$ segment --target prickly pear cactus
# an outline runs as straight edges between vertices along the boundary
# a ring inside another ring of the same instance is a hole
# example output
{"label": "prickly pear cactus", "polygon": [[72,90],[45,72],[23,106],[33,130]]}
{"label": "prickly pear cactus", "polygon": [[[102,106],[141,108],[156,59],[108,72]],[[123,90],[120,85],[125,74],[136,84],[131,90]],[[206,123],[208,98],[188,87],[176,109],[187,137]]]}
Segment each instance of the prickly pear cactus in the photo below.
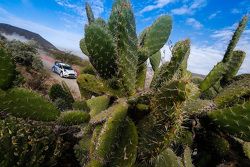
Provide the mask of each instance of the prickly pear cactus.
{"label": "prickly pear cactus", "polygon": [[243,146],[243,149],[245,156],[249,158],[250,160],[250,143],[248,142],[244,142],[242,148]]}
{"label": "prickly pear cactus", "polygon": [[223,83],[230,79],[236,75],[245,57],[245,53],[241,51],[234,51],[235,48],[247,24],[248,18],[246,15],[241,21],[238,26],[229,44],[225,54],[223,60],[216,65],[203,81],[200,85],[200,87],[203,92],[207,90],[213,86],[218,82],[223,82],[221,83],[223,87]]}
{"label": "prickly pear cactus", "polygon": [[150,57],[150,63],[152,67],[152,68],[155,72],[159,67],[161,60],[161,53],[159,50],[158,52],[154,54],[154,55]]}
{"label": "prickly pear cactus", "polygon": [[[187,39],[176,43],[172,50],[172,56],[170,62],[165,63],[160,66],[161,55],[160,50],[168,40],[172,27],[172,19],[168,16],[162,16],[142,32],[138,38],[136,34],[134,16],[129,0],[115,0],[109,20],[96,19],[92,16],[90,6],[87,6],[87,14],[89,18],[89,23],[85,29],[85,37],[79,42],[84,54],[89,56],[91,63],[95,69],[97,75],[83,74],[77,79],[81,90],[90,92],[96,96],[85,101],[90,110],[89,132],[83,138],[87,142],[81,142],[82,147],[85,158],[79,158],[84,166],[141,166],[145,167],[173,165],[191,167],[193,162],[198,164],[198,160],[193,161],[192,145],[199,141],[200,129],[213,133],[203,122],[209,121],[209,125],[213,124],[216,129],[216,133],[243,138],[247,141],[250,133],[247,132],[248,118],[248,103],[243,103],[249,96],[246,77],[236,79],[235,77],[246,55],[241,51],[233,51],[245,26],[247,18],[243,19],[235,33],[222,62],[215,67],[205,79],[192,79],[192,75],[187,69],[191,42]],[[155,73],[149,89],[145,90],[145,84],[148,58],[150,59],[151,65]],[[208,89],[215,92],[212,97]],[[233,97],[234,90],[238,93]],[[183,149],[176,149],[177,145]],[[175,155],[174,151],[178,152],[178,156]],[[205,99],[208,95],[211,99]],[[189,137],[184,137],[186,133]]]}
{"label": "prickly pear cactus", "polygon": [[[139,41],[136,34],[136,28],[134,15],[129,0],[115,0],[107,26],[104,20],[97,19],[95,20],[93,16],[89,5],[86,6],[86,10],[89,22],[85,29],[85,38],[80,41],[80,45],[83,52],[88,55],[93,66],[96,70],[101,78],[107,80],[107,82],[111,84],[113,88],[118,89],[123,92],[123,96],[127,96],[134,95],[136,91],[136,88],[143,88],[144,86],[145,75],[146,73],[142,64],[150,57],[160,50],[168,40],[172,26],[172,19],[168,16],[162,16],[150,27],[146,29]],[[157,62],[159,58],[155,58],[155,66],[159,65]],[[79,78],[78,82],[81,86],[82,81]],[[92,86],[88,86],[87,90]],[[87,85],[83,86],[87,88]]]}
{"label": "prickly pear cactus", "polygon": [[[192,74],[187,69],[191,43],[189,39],[177,42],[172,49],[172,56],[170,62],[163,63],[160,67],[160,49],[167,43],[172,27],[172,20],[170,16],[162,15],[150,26],[137,37],[134,14],[129,0],[115,0],[110,16],[107,21],[100,18],[96,19],[90,6],[86,4],[88,23],[85,27],[85,36],[80,42],[80,47],[84,54],[88,56],[90,62],[88,67],[92,70],[84,70],[77,80],[82,96],[82,100],[74,103],[69,88],[64,83],[49,95],[53,98],[65,94],[69,95],[66,99],[59,98],[60,103],[71,98],[73,107],[82,111],[66,111],[62,114],[48,101],[34,92],[21,88],[14,88],[7,90],[6,83],[11,83],[12,79],[7,75],[0,73],[5,78],[1,80],[0,100],[0,118],[7,118],[0,122],[0,130],[4,126],[9,126],[7,116],[13,116],[28,120],[43,121],[53,125],[54,131],[62,130],[70,152],[64,152],[67,156],[75,153],[72,157],[77,158],[81,166],[94,167],[111,167],[120,166],[131,167],[135,166],[140,167],[183,166],[187,167],[211,165],[216,166],[227,160],[239,163],[243,161],[249,162],[249,158],[238,156],[240,152],[235,146],[231,147],[237,138],[250,143],[250,106],[249,75],[235,76],[246,56],[243,51],[235,51],[234,49],[247,23],[247,17],[243,18],[234,34],[222,61],[218,63],[210,73],[203,79],[192,79]],[[155,73],[152,82],[145,84],[147,78],[148,60],[150,60]],[[50,146],[50,142],[45,142],[48,146],[41,145],[41,151],[54,150],[54,147]],[[81,128],[80,134],[68,135],[72,128]],[[8,132],[8,127],[0,135],[0,140],[12,132]],[[13,69],[12,66],[5,62],[1,67]],[[29,147],[30,141],[25,139],[23,148]],[[1,156],[5,162],[9,162],[8,157]],[[4,56],[4,61],[9,62],[9,58]],[[33,156],[40,158],[40,154]],[[0,165],[5,166],[0,160]],[[18,137],[22,137],[21,133]]]}
{"label": "prickly pear cactus", "polygon": [[216,126],[220,129],[230,134],[240,138],[246,141],[250,141],[249,125],[250,121],[249,116],[250,118],[250,102],[246,102],[243,104],[235,105],[235,106],[228,108],[220,109],[213,112],[209,113],[209,117]]}
{"label": "prickly pear cactus", "polygon": [[178,158],[175,154],[171,149],[167,149],[165,150],[157,157],[155,167],[167,167],[165,166],[174,167],[178,167],[179,165]]}
{"label": "prickly pear cactus", "polygon": [[56,165],[58,160],[61,155],[63,148],[63,141],[61,137],[57,135],[52,124],[45,123],[28,120],[28,121],[20,118],[16,118],[12,116],[8,116],[4,118],[0,117],[0,143],[1,141],[0,148],[0,165],[3,167],[15,166],[17,167],[26,166],[30,166],[37,167],[45,165],[46,166],[52,166]]}
{"label": "prickly pear cactus", "polygon": [[173,57],[172,58],[170,62],[162,66],[154,77],[152,82],[151,85],[152,88],[157,88],[159,87],[167,81],[171,81],[176,73],[177,73],[179,69],[180,71],[181,65],[185,60],[188,55],[189,57],[190,51],[190,40],[184,40],[186,41],[181,41],[176,44],[173,49],[172,52]]}
{"label": "prickly pear cactus", "polygon": [[32,91],[21,88],[15,88],[8,90],[3,98],[1,98],[0,105],[0,110],[8,113],[14,116],[22,118],[27,118],[32,120],[43,121],[52,121],[56,120],[60,113],[53,104],[52,104],[45,99],[45,98],[38,94]]}

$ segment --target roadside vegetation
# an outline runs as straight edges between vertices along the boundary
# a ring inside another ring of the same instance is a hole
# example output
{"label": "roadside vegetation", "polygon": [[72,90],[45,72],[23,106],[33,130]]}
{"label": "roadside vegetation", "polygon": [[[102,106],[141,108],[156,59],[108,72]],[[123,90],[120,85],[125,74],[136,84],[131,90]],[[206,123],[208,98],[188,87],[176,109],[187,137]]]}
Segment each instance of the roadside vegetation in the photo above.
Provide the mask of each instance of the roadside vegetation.
{"label": "roadside vegetation", "polygon": [[[167,15],[161,15],[151,26],[146,28],[141,34],[137,36],[134,14],[129,0],[115,0],[109,19],[95,18],[90,5],[86,3],[86,12],[88,23],[85,27],[85,36],[79,43],[82,51],[90,60],[84,61],[70,53],[56,52],[51,53],[56,59],[81,67],[81,74],[76,78],[82,95],[80,101],[73,98],[71,90],[65,82],[57,83],[42,91],[43,80],[38,77],[44,75],[40,68],[40,61],[35,59],[37,52],[35,47],[30,44],[25,44],[15,41],[9,42],[2,38],[0,42],[0,167],[21,167],[25,166],[36,167],[164,167],[171,167],[250,166],[250,74],[237,74],[246,56],[245,52],[235,48],[248,22],[248,16],[244,16],[238,25],[228,45],[222,61],[218,62],[205,78],[194,77],[187,68],[191,45],[191,41],[188,38],[175,43],[171,51],[171,61],[161,64],[161,54],[160,49],[167,43],[173,27],[172,17]],[[149,62],[154,71],[152,82],[146,88],[147,67]],[[27,72],[31,77],[30,82],[38,79],[37,86],[32,85],[24,76]]]}

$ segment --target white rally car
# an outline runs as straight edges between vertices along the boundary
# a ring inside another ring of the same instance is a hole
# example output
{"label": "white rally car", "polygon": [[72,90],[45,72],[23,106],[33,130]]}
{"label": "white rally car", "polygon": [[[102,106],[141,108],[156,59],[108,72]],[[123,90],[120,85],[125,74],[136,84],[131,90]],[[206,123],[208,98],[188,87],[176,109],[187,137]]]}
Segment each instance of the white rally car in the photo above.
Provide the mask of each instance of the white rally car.
{"label": "white rally car", "polygon": [[75,78],[77,78],[77,74],[75,70],[73,70],[71,66],[67,64],[59,62],[55,62],[55,63],[52,68],[52,71],[60,75],[60,77],[71,78],[77,79]]}

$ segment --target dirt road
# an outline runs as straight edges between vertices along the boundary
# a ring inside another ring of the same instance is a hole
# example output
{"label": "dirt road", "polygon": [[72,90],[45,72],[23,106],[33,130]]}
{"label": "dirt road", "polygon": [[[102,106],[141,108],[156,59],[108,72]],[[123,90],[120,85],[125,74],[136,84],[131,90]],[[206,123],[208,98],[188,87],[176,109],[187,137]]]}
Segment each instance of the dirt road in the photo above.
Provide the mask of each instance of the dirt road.
{"label": "dirt road", "polygon": [[40,56],[44,66],[45,70],[49,71],[49,72],[54,79],[55,79],[60,83],[61,81],[65,81],[66,83],[69,87],[70,88],[73,95],[75,99],[80,99],[81,97],[78,85],[76,81],[76,79],[72,79],[62,78],[57,74],[53,72],[52,73],[52,69],[51,71],[53,64],[54,66],[55,59],[54,59],[50,57],[45,54],[41,54]]}

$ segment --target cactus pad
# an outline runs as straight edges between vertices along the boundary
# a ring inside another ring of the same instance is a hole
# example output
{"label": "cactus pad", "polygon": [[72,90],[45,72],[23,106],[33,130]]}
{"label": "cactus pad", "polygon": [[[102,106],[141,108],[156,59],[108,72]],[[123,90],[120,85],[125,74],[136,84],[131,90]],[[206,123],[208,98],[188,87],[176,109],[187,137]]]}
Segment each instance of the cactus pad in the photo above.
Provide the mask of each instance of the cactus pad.
{"label": "cactus pad", "polygon": [[238,72],[246,56],[246,53],[242,51],[234,51],[232,57],[228,63],[227,68],[228,68],[228,72],[223,76],[222,82],[227,82],[231,80],[232,80],[232,79]]}
{"label": "cactus pad", "polygon": [[156,21],[155,21],[151,27],[147,28],[146,35],[145,33],[144,39],[143,46],[141,46],[142,51],[146,53],[143,54],[145,54],[149,57],[156,53],[157,52],[164,46],[168,39],[170,35],[172,28],[172,20],[170,16],[165,16],[167,15],[159,17]]}
{"label": "cactus pad", "polygon": [[250,142],[244,142],[242,148],[243,146],[243,151],[246,157],[248,157],[249,160],[250,158]]}
{"label": "cactus pad", "polygon": [[114,106],[114,111],[108,120],[104,124],[99,136],[98,141],[97,141],[95,150],[93,154],[94,154],[91,158],[90,164],[93,160],[97,160],[101,163],[99,164],[105,165],[108,161],[107,157],[108,158],[112,150],[112,146],[113,147],[118,136],[119,129],[124,121],[126,116],[128,107],[126,103],[122,102],[121,102]]}
{"label": "cactus pad", "polygon": [[155,164],[155,167],[179,167],[179,160],[178,158],[172,150],[168,148],[168,149],[165,150],[157,156]]}
{"label": "cactus pad", "polygon": [[136,88],[139,90],[143,90],[145,86],[146,77],[147,71],[147,65],[148,64],[144,63],[140,65],[137,70],[137,77]]}
{"label": "cactus pad", "polygon": [[17,117],[26,118],[39,121],[52,121],[56,120],[60,113],[54,106],[53,104],[49,103],[46,99],[42,97],[38,94],[34,92],[21,88],[15,88],[8,91],[3,99],[1,99],[0,104],[0,108],[1,110],[11,114],[12,115]]}
{"label": "cactus pad", "polygon": [[248,76],[247,76],[240,79],[237,81],[232,82],[232,84],[231,84],[226,87],[216,96],[214,100],[218,107],[222,108],[226,106],[231,106],[238,103],[240,99],[241,100],[244,100],[244,96],[250,96],[250,77]]}
{"label": "cactus pad", "polygon": [[105,96],[101,96],[90,99],[86,101],[87,105],[87,106],[90,110],[90,113],[89,113],[91,117],[93,117],[99,113],[107,109],[110,101],[110,98],[109,97],[104,95]]}
{"label": "cactus pad", "polygon": [[223,60],[224,63],[230,61],[230,59],[231,59],[233,55],[233,51],[237,44],[247,24],[248,20],[248,16],[244,16],[240,22],[229,44],[225,54]]}
{"label": "cactus pad", "polygon": [[102,80],[93,75],[87,74],[82,74],[77,78],[77,82],[81,91],[84,91],[80,93],[85,95],[86,91],[89,92],[93,92],[94,94],[101,95],[105,93],[108,95],[119,96],[120,96],[120,91],[118,90],[114,90],[110,87],[109,87],[107,83],[106,83]]}
{"label": "cactus pad", "polygon": [[121,135],[119,140],[118,138],[118,143],[116,148],[113,150],[115,150],[112,157],[110,162],[108,166],[121,166],[131,167],[134,165],[136,158],[138,138],[138,136],[135,124],[130,119],[126,119],[128,120],[125,120],[123,127],[121,127]]}
{"label": "cactus pad", "polygon": [[186,147],[184,150],[183,157],[183,161],[184,167],[194,167],[194,165],[192,163],[192,155],[191,151],[189,147]]}
{"label": "cactus pad", "polygon": [[155,72],[159,67],[161,59],[161,52],[159,51],[157,52],[153,55],[150,57],[150,62],[153,69]]}
{"label": "cactus pad", "polygon": [[164,86],[152,97],[151,102],[151,106],[152,110],[148,116],[141,120],[137,126],[139,137],[140,135],[138,146],[138,150],[140,154],[138,158],[141,163],[151,163],[155,160],[155,156],[159,154],[163,146],[166,143],[170,144],[172,141],[178,134],[181,129],[182,120],[182,113],[179,107],[186,98],[186,81],[181,80],[179,81],[172,81]]}
{"label": "cactus pad", "polygon": [[87,56],[89,56],[90,55],[87,49],[86,43],[84,38],[80,40],[80,48],[83,53]]}
{"label": "cactus pad", "polygon": [[136,31],[135,20],[131,5],[129,0],[116,0],[113,5],[112,10],[109,21],[109,28],[112,34],[115,41],[116,47],[116,54],[117,58],[116,61],[118,65],[119,71],[119,78],[121,79],[121,83],[123,83],[125,89],[129,95],[135,94],[134,93],[136,85],[136,76],[138,60],[137,51],[137,38]]}
{"label": "cactus pad", "polygon": [[93,12],[89,4],[87,3],[86,2],[85,7],[86,11],[89,24],[93,23],[95,20]]}
{"label": "cactus pad", "polygon": [[203,92],[207,90],[217,83],[217,82],[221,80],[223,76],[226,72],[227,69],[225,64],[223,63],[218,63],[206,77],[201,83],[200,86],[201,91]]}
{"label": "cactus pad", "polygon": [[230,134],[234,136],[242,139],[246,141],[250,141],[250,125],[249,127],[250,123],[250,102],[246,102],[246,103],[240,105],[236,105],[232,107],[218,110],[212,112],[208,115],[212,122],[213,123],[221,130]]}
{"label": "cactus pad", "polygon": [[89,122],[90,116],[88,113],[80,111],[67,111],[62,113],[61,114],[57,121],[59,124],[65,126],[78,125]]}
{"label": "cactus pad", "polygon": [[112,37],[106,28],[100,26],[96,24],[92,24],[86,28],[85,31],[85,38],[87,49],[89,53],[90,62],[94,67],[98,73],[102,78],[107,79],[112,78],[112,77],[117,75],[117,67],[116,62],[115,47],[116,47]]}
{"label": "cactus pad", "polygon": [[167,81],[169,81],[173,79],[173,77],[180,68],[182,64],[185,59],[190,52],[190,40],[184,40],[186,41],[181,41],[177,43],[174,47],[172,51],[172,55],[173,55],[170,62],[166,65],[163,65],[159,70],[159,71],[158,75],[154,76],[154,78],[151,84],[151,87],[157,89],[155,88],[159,88]]}

